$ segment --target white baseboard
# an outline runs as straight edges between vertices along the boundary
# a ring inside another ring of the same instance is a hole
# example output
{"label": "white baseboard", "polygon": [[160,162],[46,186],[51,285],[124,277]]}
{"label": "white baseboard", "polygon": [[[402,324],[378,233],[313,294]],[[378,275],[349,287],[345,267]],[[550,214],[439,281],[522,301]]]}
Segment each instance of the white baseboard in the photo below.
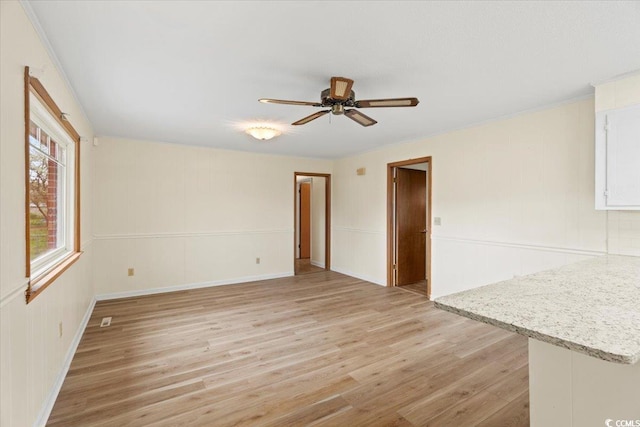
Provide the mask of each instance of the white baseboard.
{"label": "white baseboard", "polygon": [[387,286],[384,282],[370,276],[361,275],[339,267],[331,266],[331,270],[339,273],[343,274],[378,285],[383,286]]}
{"label": "white baseboard", "polygon": [[325,264],[326,263],[322,262],[311,260],[310,263],[311,265],[325,269],[323,268],[325,268]]}
{"label": "white baseboard", "polygon": [[96,299],[94,298],[89,305],[78,327],[64,359],[63,365],[58,374],[55,382],[50,391],[48,396],[44,402],[34,426],[38,427],[45,426],[65,379],[78,346],[95,307]]}
{"label": "white baseboard", "polygon": [[243,283],[265,280],[294,276],[294,271],[287,271],[289,272],[251,276],[246,276],[237,278],[188,284],[177,285],[158,288],[135,290],[96,295],[96,300],[98,301],[125,298],[163,293],[180,291],[194,289]]}

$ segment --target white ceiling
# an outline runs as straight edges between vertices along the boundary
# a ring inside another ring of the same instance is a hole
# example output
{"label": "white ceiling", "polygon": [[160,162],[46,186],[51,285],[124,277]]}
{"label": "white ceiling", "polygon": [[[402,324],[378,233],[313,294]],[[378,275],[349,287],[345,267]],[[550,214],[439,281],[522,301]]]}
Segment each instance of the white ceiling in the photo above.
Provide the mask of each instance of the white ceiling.
{"label": "white ceiling", "polygon": [[[267,153],[334,158],[371,150],[384,145],[413,140],[593,93],[591,84],[640,68],[640,2],[508,2],[256,1],[31,1],[25,7],[33,12],[97,134]],[[286,125],[318,110],[313,107],[269,105],[256,102],[261,97],[310,101],[319,100],[320,91],[328,87],[330,76],[352,77],[357,99],[417,96],[421,102],[417,107],[362,110],[380,123],[366,129],[345,117],[327,115],[302,127]],[[258,142],[242,132],[242,126],[255,120],[285,123],[285,134],[269,142]]]}

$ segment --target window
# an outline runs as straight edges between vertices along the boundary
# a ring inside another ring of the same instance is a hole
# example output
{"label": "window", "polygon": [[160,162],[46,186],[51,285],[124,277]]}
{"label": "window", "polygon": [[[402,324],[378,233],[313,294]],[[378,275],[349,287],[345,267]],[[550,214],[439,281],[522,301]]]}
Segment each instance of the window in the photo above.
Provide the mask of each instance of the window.
{"label": "window", "polygon": [[70,124],[38,80],[28,75],[28,66],[25,70],[25,79],[26,165],[26,220],[27,276],[30,280],[26,294],[28,303],[53,281],[79,257],[79,173],[79,136]]}

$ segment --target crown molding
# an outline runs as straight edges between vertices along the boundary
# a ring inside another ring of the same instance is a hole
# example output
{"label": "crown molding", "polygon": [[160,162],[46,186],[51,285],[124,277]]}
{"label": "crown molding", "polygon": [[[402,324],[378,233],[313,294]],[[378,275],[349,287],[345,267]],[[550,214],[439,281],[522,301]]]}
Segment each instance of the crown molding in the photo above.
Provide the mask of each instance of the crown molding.
{"label": "crown molding", "polygon": [[640,76],[640,69],[636,70],[634,70],[629,72],[617,75],[607,79],[595,82],[593,82],[590,84],[594,87],[613,82],[631,77],[636,76]]}
{"label": "crown molding", "polygon": [[71,94],[85,119],[90,125],[91,123],[82,104],[79,99],[63,67],[56,54],[54,49],[49,40],[29,0],[19,0],[19,2],[33,26],[51,60]]}

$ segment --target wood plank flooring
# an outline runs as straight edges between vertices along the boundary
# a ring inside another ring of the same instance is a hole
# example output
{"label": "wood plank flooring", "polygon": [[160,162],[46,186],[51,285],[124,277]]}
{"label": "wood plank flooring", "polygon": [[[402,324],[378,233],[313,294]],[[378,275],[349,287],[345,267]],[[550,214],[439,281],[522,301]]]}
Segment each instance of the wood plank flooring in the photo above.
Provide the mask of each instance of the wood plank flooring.
{"label": "wood plank flooring", "polygon": [[[109,301],[97,303],[47,424],[51,426],[490,426],[525,426],[529,425],[528,396],[527,340],[521,336],[436,309],[425,297],[399,289],[382,287],[331,271],[288,278]],[[101,318],[113,316],[111,327],[99,328]]]}
{"label": "wood plank flooring", "polygon": [[311,260],[308,258],[304,259],[295,259],[294,268],[295,274],[298,275],[303,274],[314,273],[318,272],[325,271],[325,269],[311,264]]}
{"label": "wood plank flooring", "polygon": [[427,296],[427,280],[423,280],[418,282],[410,284],[398,286],[401,289],[413,292],[422,295]]}

